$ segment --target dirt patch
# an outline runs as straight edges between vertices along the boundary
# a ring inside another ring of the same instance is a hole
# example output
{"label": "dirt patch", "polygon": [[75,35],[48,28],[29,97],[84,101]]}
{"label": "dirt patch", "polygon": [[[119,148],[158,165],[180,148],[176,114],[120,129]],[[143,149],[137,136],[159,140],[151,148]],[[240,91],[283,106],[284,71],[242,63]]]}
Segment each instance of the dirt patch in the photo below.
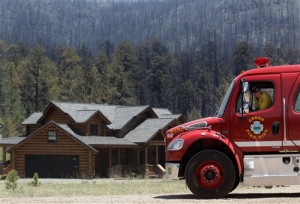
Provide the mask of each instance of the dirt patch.
{"label": "dirt patch", "polygon": [[271,189],[267,189],[259,187],[244,187],[240,186],[234,191],[223,199],[213,200],[200,200],[196,198],[193,194],[181,194],[179,193],[175,194],[153,195],[128,195],[106,196],[83,196],[61,197],[36,197],[14,198],[0,198],[0,203],[6,203],[10,204],[21,203],[76,203],[80,204],[85,203],[173,203],[171,204],[180,203],[196,203],[217,204],[228,203],[232,204],[239,203],[247,204],[260,203],[300,203],[300,190],[299,186],[285,187],[275,187]]}

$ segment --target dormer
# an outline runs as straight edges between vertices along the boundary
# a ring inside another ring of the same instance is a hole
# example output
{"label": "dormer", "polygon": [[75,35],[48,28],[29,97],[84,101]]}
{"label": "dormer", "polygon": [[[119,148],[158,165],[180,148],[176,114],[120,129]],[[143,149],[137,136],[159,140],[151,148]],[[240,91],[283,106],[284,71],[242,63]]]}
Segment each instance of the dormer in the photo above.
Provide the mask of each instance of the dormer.
{"label": "dormer", "polygon": [[32,133],[41,127],[42,125],[37,123],[37,122],[43,115],[44,114],[40,112],[36,112],[36,113],[31,114],[29,117],[22,122],[22,125],[26,126],[26,136],[30,135]]}
{"label": "dormer", "polygon": [[38,123],[42,124],[42,125],[47,123],[51,121],[53,121],[59,124],[70,124],[74,122],[74,120],[69,114],[62,110],[53,103],[51,102],[44,111],[43,114],[43,115],[38,121]]}
{"label": "dormer", "polygon": [[76,122],[71,125],[76,132],[80,135],[91,136],[106,136],[109,129],[107,126],[112,123],[98,110],[77,110],[78,118],[78,120],[76,120]]}
{"label": "dormer", "polygon": [[98,135],[102,136],[106,135],[107,130],[108,130],[107,126],[111,124],[107,117],[103,115],[99,109],[95,108],[93,104],[83,104],[71,103],[55,102],[51,102],[44,111],[43,113],[35,113],[28,117],[22,124],[26,126],[26,136],[32,133],[42,126],[50,121],[53,121],[59,124],[63,124],[70,125],[78,135]]}

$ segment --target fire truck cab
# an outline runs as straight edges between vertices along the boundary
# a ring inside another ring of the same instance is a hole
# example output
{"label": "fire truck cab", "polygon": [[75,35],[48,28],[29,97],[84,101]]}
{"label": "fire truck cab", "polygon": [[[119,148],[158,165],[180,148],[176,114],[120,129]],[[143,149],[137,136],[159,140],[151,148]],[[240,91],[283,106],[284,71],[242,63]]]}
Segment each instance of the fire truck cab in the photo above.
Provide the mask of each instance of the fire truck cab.
{"label": "fire truck cab", "polygon": [[[183,124],[168,130],[166,134],[166,160],[167,178],[185,178],[188,187],[198,198],[218,198],[223,197],[235,189],[241,181],[244,185],[255,186],[300,185],[300,65],[268,66],[268,58],[260,58],[256,60],[257,68],[243,72],[232,81],[222,102],[219,109],[214,117],[203,118]],[[258,91],[268,96],[271,101],[269,105],[262,108],[257,104],[267,99],[260,99],[255,96]]]}

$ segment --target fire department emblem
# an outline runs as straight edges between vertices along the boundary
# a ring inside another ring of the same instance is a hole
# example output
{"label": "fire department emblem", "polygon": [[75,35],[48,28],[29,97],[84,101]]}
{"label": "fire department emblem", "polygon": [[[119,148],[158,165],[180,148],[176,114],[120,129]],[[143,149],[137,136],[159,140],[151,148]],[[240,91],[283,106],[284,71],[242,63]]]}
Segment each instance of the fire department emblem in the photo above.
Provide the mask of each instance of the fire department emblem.
{"label": "fire department emblem", "polygon": [[254,121],[252,125],[251,123],[250,129],[253,133],[253,134],[257,135],[261,133],[262,132],[263,132],[264,127],[262,126],[264,125],[259,122],[261,121],[255,121],[255,123]]}
{"label": "fire department emblem", "polygon": [[250,123],[249,129],[246,130],[248,136],[253,139],[257,140],[261,139],[267,135],[268,133],[268,129],[265,129],[263,124],[264,120],[264,118],[260,116],[254,116],[250,118],[248,122]]}

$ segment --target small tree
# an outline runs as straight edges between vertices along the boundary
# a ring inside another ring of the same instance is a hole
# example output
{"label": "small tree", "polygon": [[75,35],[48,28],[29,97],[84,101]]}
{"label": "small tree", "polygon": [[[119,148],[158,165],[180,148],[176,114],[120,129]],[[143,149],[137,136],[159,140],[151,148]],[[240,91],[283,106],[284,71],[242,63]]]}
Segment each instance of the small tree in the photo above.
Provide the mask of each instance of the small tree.
{"label": "small tree", "polygon": [[12,189],[14,191],[17,187],[17,182],[20,177],[19,178],[18,172],[14,169],[12,169],[8,174],[6,180],[6,189]]}
{"label": "small tree", "polygon": [[33,178],[32,185],[36,187],[40,184],[39,180],[39,176],[38,173],[34,173]]}

